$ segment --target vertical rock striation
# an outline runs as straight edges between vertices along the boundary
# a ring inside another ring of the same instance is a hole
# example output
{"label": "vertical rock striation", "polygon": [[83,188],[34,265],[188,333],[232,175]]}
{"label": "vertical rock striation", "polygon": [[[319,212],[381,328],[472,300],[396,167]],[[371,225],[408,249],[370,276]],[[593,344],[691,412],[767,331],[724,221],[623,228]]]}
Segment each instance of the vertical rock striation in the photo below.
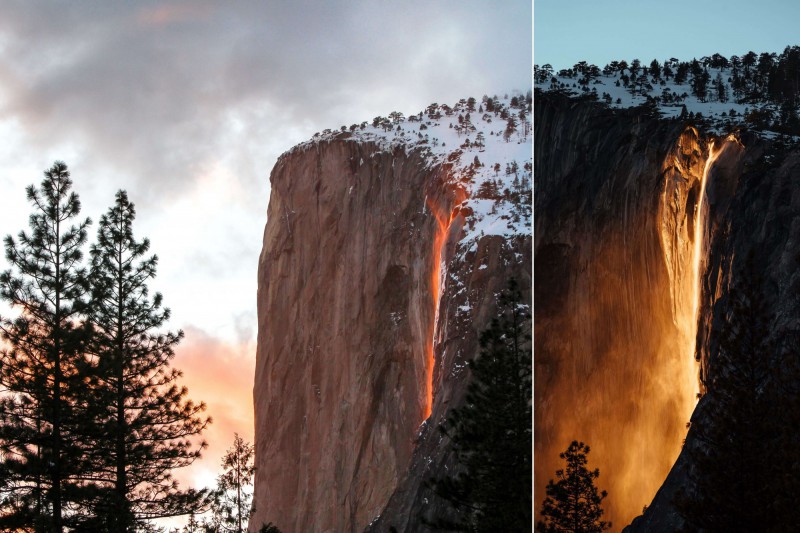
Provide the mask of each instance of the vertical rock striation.
{"label": "vertical rock striation", "polygon": [[271,175],[272,188],[259,271],[259,333],[255,389],[257,464],[254,525],[273,520],[283,531],[360,531],[380,512],[410,461],[415,433],[425,410],[426,364],[419,351],[427,338],[432,317],[429,247],[436,225],[426,213],[425,195],[446,195],[436,187],[438,175],[425,170],[424,159],[415,154],[390,154],[360,143],[338,140],[312,144],[282,156]]}

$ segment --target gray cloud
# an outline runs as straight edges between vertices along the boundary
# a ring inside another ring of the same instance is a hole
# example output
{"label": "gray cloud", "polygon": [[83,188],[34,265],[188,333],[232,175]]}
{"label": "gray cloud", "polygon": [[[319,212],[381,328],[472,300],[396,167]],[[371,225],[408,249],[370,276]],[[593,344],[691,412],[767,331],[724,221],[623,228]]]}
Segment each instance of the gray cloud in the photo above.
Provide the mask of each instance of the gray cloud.
{"label": "gray cloud", "polygon": [[[0,3],[0,80],[8,93],[0,108],[2,116],[19,118],[34,145],[73,144],[92,162],[90,167],[127,175],[132,183],[145,184],[156,192],[177,192],[181,183],[209,161],[223,157],[243,141],[250,146],[245,155],[274,160],[276,153],[253,154],[260,144],[269,145],[270,137],[287,138],[280,131],[302,125],[305,138],[319,129],[357,122],[396,108],[410,113],[434,100],[444,101],[485,92],[527,87],[530,71],[530,3],[440,2],[341,2],[133,3]],[[231,132],[230,114],[237,114],[241,133]],[[239,177],[264,187],[265,175]]]}

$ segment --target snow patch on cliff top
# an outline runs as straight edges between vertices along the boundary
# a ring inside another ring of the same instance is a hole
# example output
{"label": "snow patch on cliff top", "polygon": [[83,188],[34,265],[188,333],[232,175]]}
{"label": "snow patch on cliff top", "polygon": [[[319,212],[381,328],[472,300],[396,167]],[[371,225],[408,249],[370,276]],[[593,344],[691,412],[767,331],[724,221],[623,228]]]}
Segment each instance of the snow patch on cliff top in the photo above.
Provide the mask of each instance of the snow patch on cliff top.
{"label": "snow patch on cliff top", "polygon": [[376,143],[381,150],[392,153],[396,150],[424,152],[429,168],[451,165],[450,185],[464,190],[466,199],[457,207],[466,219],[464,241],[475,241],[486,235],[513,236],[531,234],[532,174],[531,114],[532,95],[530,91],[526,94],[518,93],[462,99],[453,105],[433,103],[424,110],[407,117],[396,111],[387,116],[315,134],[312,139],[293,148],[290,152],[304,150],[318,142],[341,139]]}
{"label": "snow patch on cliff top", "polygon": [[738,129],[747,128],[759,132],[768,137],[782,134],[796,141],[800,138],[800,89],[796,81],[800,75],[800,46],[787,47],[781,54],[751,52],[741,57],[735,55],[727,58],[719,54],[686,61],[670,58],[662,63],[657,60],[648,63],[635,59],[631,61],[612,61],[601,69],[584,61],[557,71],[550,65],[534,65],[534,82],[536,89],[544,92],[558,91],[568,95],[592,98],[612,108],[626,108],[644,105],[650,106],[665,118],[684,118],[702,122],[707,129],[718,134],[726,134]]}

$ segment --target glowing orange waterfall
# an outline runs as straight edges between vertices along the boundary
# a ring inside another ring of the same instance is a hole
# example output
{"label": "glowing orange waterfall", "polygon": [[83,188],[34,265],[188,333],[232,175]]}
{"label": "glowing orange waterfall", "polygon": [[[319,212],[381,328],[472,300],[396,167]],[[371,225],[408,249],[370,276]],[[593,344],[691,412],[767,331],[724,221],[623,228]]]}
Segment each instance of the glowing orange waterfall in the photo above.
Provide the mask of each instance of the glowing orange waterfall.
{"label": "glowing orange waterfall", "polygon": [[723,140],[712,140],[709,145],[709,154],[704,166],[697,205],[693,239],[693,249],[691,258],[692,264],[692,290],[691,303],[692,307],[690,316],[691,324],[690,329],[691,333],[687,338],[688,363],[691,367],[691,373],[695,388],[695,397],[697,392],[697,367],[695,356],[697,347],[696,342],[699,314],[699,308],[701,293],[700,269],[705,256],[704,243],[707,239],[706,230],[707,222],[704,207],[706,196],[706,190],[710,172],[713,165],[728,146],[735,145],[742,146],[739,140],[733,135],[729,135]]}
{"label": "glowing orange waterfall", "polygon": [[[443,272],[442,265],[444,258],[442,257],[444,245],[450,232],[451,226],[457,214],[457,210],[451,210],[449,215],[445,215],[445,211],[439,207],[431,199],[426,199],[426,204],[430,209],[436,221],[437,226],[434,235],[432,255],[433,263],[431,271],[431,295],[433,307],[433,317],[429,329],[428,342],[425,349],[426,353],[426,400],[423,420],[430,416],[432,410],[433,396],[434,345],[439,314],[439,306],[443,284]],[[454,205],[460,203],[465,196],[464,191],[459,189],[456,193],[456,197],[453,201]]]}
{"label": "glowing orange waterfall", "polygon": [[699,281],[700,273],[699,273],[702,251],[703,231],[705,224],[703,208],[706,195],[705,191],[709,172],[712,165],[722,151],[720,150],[715,150],[715,144],[713,140],[709,147],[709,155],[705,164],[701,182],[699,198],[697,206],[697,222],[694,228],[693,276],[694,291],[693,300],[693,310],[692,315],[696,322],[699,305],[700,292]]}
{"label": "glowing orange waterfall", "polygon": [[703,210],[706,196],[706,189],[709,173],[713,164],[722,152],[722,148],[716,148],[716,143],[712,140],[709,145],[709,154],[704,166],[696,208],[693,240],[692,265],[692,293],[691,302],[692,308],[690,316],[692,334],[688,335],[687,360],[691,368],[690,372],[695,390],[695,398],[697,391],[697,370],[695,358],[697,329],[698,325],[699,301],[701,296],[700,279],[700,267],[703,257],[703,245],[706,221]]}
{"label": "glowing orange waterfall", "polygon": [[[695,353],[703,353],[708,333],[707,299],[714,296],[705,285],[710,243],[715,240],[717,216],[724,217],[741,165],[741,144],[733,137],[712,138],[689,126],[676,137],[667,136],[645,146],[664,150],[662,158],[642,157],[640,148],[628,148],[628,136],[606,137],[599,122],[586,129],[563,130],[561,122],[553,120],[549,131],[538,139],[545,164],[540,164],[542,202],[535,227],[537,266],[535,289],[538,300],[534,321],[535,382],[534,391],[535,492],[542,495],[553,472],[564,466],[558,455],[575,439],[591,444],[590,464],[602,472],[597,485],[608,492],[604,518],[613,521],[618,532],[652,502],[678,457],[701,387]],[[574,151],[584,137],[598,140],[597,151],[582,158]],[[567,161],[560,153],[576,155],[575,162]]]}

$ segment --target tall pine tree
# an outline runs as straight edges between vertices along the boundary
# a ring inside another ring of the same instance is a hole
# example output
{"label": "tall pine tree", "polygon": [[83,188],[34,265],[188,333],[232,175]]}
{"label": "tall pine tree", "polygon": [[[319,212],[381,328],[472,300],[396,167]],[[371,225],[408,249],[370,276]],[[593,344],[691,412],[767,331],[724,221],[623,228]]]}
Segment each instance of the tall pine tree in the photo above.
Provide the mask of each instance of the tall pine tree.
{"label": "tall pine tree", "polygon": [[214,525],[219,532],[240,533],[246,530],[252,507],[252,491],[247,487],[252,487],[255,470],[253,462],[254,452],[253,445],[244,441],[239,435],[235,433],[233,446],[226,453],[222,460],[223,473],[218,477],[217,487],[212,508],[214,512]]}
{"label": "tall pine tree", "polygon": [[174,470],[188,465],[198,458],[205,443],[193,442],[211,421],[202,415],[206,405],[187,400],[187,389],[177,385],[181,372],[169,366],[175,349],[184,334],[158,331],[170,317],[170,311],[162,306],[162,296],[158,293],[150,297],[147,284],[156,274],[157,256],[148,256],[149,240],[136,241],[131,230],[136,211],[124,191],[118,191],[115,203],[100,220],[96,242],[91,249],[91,278],[92,294],[89,318],[94,330],[91,352],[95,356],[93,390],[95,437],[99,451],[95,456],[98,481],[108,489],[98,492],[93,512],[111,530],[120,532],[133,531],[149,519],[188,514],[204,506],[205,493],[192,490],[181,490],[171,475]]}
{"label": "tall pine tree", "polygon": [[0,318],[0,331],[6,347],[0,352],[0,381],[5,393],[0,401],[0,445],[3,477],[0,526],[6,530],[21,527],[33,527],[35,531],[62,531],[69,516],[63,512],[69,506],[79,483],[78,474],[84,471],[82,441],[76,422],[85,418],[76,399],[85,379],[79,372],[86,330],[82,325],[82,313],[88,289],[86,272],[82,267],[82,248],[86,241],[89,219],[73,222],[80,212],[80,202],[72,187],[69,171],[63,162],[56,162],[45,174],[39,188],[28,186],[26,195],[35,208],[29,219],[30,232],[21,231],[17,240],[8,235],[5,240],[6,257],[12,268],[0,274],[0,296],[18,313],[15,318]]}
{"label": "tall pine tree", "polygon": [[528,342],[530,338],[529,307],[524,303],[516,281],[512,279],[499,300],[499,315],[480,336],[481,354],[469,363],[472,374],[464,406],[452,411],[442,429],[452,440],[457,463],[455,474],[429,481],[429,485],[437,495],[450,502],[460,518],[455,520],[440,517],[430,525],[452,529],[485,532],[503,531],[507,532],[530,531],[532,522],[531,461],[532,457],[531,408],[531,359]]}

